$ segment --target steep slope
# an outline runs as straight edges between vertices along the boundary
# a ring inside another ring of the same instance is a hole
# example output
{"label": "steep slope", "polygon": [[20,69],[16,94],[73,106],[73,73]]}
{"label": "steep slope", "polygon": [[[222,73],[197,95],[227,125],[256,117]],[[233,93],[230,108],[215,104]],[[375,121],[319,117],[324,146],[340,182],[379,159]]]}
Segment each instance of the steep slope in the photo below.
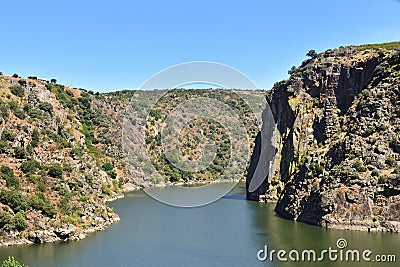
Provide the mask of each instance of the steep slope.
{"label": "steep slope", "polygon": [[119,196],[126,172],[120,159],[120,146],[111,144],[111,138],[115,135],[114,130],[118,132],[118,124],[113,121],[114,116],[106,112],[112,105],[107,102],[110,97],[106,95],[94,95],[84,91],[53,84],[43,83],[34,78],[29,79],[17,78],[1,75],[0,80],[0,102],[1,118],[0,141],[0,227],[1,231],[0,243],[7,244],[53,241],[63,239],[80,239],[92,231],[101,229],[120,218],[105,204],[105,200]]}
{"label": "steep slope", "polygon": [[[279,197],[275,210],[283,217],[327,227],[355,229],[378,229],[398,232],[400,228],[400,144],[399,140],[400,124],[400,43],[383,44],[352,47],[342,47],[319,54],[304,62],[297,68],[292,68],[290,79],[275,84],[268,97],[268,101],[276,123],[278,148],[275,157],[275,172],[256,196],[249,194],[254,199],[258,199],[262,193],[268,198],[275,196]],[[250,170],[258,162],[253,161]]]}

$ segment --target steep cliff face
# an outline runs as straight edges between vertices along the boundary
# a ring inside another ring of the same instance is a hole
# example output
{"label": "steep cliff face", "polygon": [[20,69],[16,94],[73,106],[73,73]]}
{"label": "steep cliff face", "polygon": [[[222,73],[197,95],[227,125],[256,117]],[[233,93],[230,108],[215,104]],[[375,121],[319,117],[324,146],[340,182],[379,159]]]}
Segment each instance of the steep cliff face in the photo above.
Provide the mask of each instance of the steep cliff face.
{"label": "steep cliff face", "polygon": [[329,50],[303,62],[301,66],[295,69],[288,80],[275,84],[268,97],[270,107],[276,122],[278,149],[275,159],[276,171],[268,178],[269,182],[264,194],[276,193],[279,197],[275,210],[283,217],[318,225],[329,227],[357,229],[374,229],[396,231],[400,231],[400,169],[399,165],[400,99],[400,45],[392,43],[385,45],[354,47],[343,47],[333,50]]}

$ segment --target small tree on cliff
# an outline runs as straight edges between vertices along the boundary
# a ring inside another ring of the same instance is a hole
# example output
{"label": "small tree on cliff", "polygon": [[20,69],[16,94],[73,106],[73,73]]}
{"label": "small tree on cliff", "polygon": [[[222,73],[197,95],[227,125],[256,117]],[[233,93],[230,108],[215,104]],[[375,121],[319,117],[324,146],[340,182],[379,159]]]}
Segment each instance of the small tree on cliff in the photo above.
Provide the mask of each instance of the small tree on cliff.
{"label": "small tree on cliff", "polygon": [[306,55],[307,56],[313,58],[315,58],[317,56],[317,52],[313,49],[311,51],[310,49]]}
{"label": "small tree on cliff", "polygon": [[289,76],[290,75],[294,74],[296,70],[296,66],[292,66],[290,70],[288,72]]}

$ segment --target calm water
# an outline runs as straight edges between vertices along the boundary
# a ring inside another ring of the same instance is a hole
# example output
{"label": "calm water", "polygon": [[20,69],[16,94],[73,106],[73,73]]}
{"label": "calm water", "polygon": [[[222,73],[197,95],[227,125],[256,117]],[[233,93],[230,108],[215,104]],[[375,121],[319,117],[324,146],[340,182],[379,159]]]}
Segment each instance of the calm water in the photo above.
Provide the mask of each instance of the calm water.
{"label": "calm water", "polygon": [[[349,249],[370,249],[376,254],[395,254],[400,262],[400,234],[360,232],[324,229],[306,224],[280,219],[273,211],[273,205],[247,201],[244,198],[244,184],[240,183],[227,197],[209,205],[196,208],[178,208],[169,206],[154,200],[141,191],[128,193],[125,198],[109,203],[121,217],[121,221],[109,227],[106,231],[98,232],[81,241],[17,246],[0,248],[0,258],[4,259],[7,255],[13,255],[23,263],[33,266],[283,266],[314,266],[309,263],[279,263],[276,259],[272,262],[257,260],[257,252],[266,245],[271,249],[299,250],[314,249],[318,252],[330,246],[335,250],[337,238],[346,238]],[[326,261],[322,266],[396,266],[396,264],[351,263]],[[159,190],[170,190],[167,188]]]}

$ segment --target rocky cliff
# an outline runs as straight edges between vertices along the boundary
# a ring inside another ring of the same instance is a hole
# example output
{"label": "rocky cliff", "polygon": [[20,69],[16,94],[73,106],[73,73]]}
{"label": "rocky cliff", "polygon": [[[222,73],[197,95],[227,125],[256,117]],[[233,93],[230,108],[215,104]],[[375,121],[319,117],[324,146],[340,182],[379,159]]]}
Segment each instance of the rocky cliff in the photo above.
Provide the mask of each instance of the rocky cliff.
{"label": "rocky cliff", "polygon": [[[400,140],[400,43],[386,43],[388,44],[343,47],[318,54],[313,54],[298,67],[290,70],[290,79],[275,84],[268,96],[269,107],[275,120],[277,149],[274,160],[275,172],[269,175],[267,183],[257,189],[257,194],[248,192],[248,198],[252,199],[279,198],[274,211],[286,218],[327,227],[352,229],[400,231]],[[257,156],[253,157],[247,182],[252,179],[251,170],[258,164],[266,166],[267,162],[257,163]],[[256,143],[255,154],[265,144]]]}

